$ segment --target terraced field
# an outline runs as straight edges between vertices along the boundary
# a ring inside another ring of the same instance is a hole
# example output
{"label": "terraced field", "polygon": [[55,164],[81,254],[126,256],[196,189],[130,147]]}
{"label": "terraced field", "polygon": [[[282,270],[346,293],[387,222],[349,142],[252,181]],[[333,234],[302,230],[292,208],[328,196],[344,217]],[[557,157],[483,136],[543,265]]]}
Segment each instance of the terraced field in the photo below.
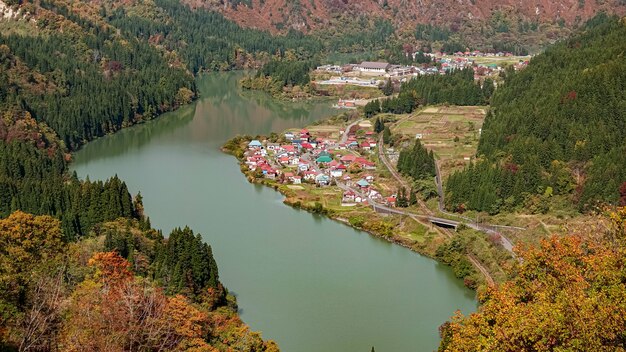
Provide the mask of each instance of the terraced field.
{"label": "terraced field", "polygon": [[448,107],[442,106],[440,107],[429,107],[401,117],[391,128],[393,134],[400,134],[405,139],[413,139],[420,136],[423,144],[434,151],[439,159],[444,179],[452,172],[465,166],[474,157],[486,111],[486,107],[466,107],[460,106]]}

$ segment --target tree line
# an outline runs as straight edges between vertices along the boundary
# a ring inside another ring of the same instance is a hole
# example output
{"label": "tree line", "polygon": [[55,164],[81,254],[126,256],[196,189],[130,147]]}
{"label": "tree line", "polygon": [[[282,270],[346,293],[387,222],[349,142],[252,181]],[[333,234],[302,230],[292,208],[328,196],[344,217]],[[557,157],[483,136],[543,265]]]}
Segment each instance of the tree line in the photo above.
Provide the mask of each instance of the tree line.
{"label": "tree line", "polygon": [[[429,75],[416,77],[402,84],[397,97],[370,101],[364,107],[365,117],[371,117],[379,113],[403,114],[413,112],[419,105],[447,104],[467,106],[488,104],[495,89],[493,80],[487,78],[482,84],[474,81],[474,74],[471,68],[459,70],[454,70],[442,75]],[[383,85],[383,90],[392,89],[385,95],[391,95],[393,91],[393,84],[389,81]]]}

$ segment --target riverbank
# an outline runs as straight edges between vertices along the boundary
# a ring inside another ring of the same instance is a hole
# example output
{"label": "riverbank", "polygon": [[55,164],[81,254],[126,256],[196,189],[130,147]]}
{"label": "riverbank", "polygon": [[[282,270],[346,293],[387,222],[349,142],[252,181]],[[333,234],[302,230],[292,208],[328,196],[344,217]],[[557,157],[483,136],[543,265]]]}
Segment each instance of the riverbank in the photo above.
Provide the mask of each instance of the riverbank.
{"label": "riverbank", "polygon": [[[352,121],[341,115],[299,131],[287,131],[284,135],[258,136],[240,136],[230,140],[221,149],[239,160],[241,170],[249,182],[273,188],[284,196],[284,203],[296,208],[323,215],[359,230],[363,230],[373,235],[449,265],[453,268],[456,276],[464,280],[465,285],[475,289],[482,285],[495,282],[487,268],[493,269],[499,282],[505,278],[498,265],[481,265],[476,256],[489,257],[484,252],[497,252],[495,244],[481,243],[482,248],[477,248],[474,242],[467,240],[479,238],[475,231],[464,226],[458,229],[455,235],[451,232],[438,228],[424,216],[394,207],[398,190],[401,186],[377,156],[377,142],[369,121]],[[289,138],[298,138],[301,148],[294,147]],[[357,142],[357,135],[362,137],[363,141]]]}
{"label": "riverbank", "polygon": [[323,101],[328,99],[351,100],[363,100],[367,101],[372,99],[384,97],[383,93],[376,85],[370,86],[363,86],[348,84],[342,80],[337,83],[331,84],[325,83],[329,76],[322,74],[311,74],[311,81],[304,85],[284,85],[279,81],[270,76],[265,77],[252,75],[248,75],[239,81],[240,87],[247,90],[264,92],[279,100],[288,101]]}

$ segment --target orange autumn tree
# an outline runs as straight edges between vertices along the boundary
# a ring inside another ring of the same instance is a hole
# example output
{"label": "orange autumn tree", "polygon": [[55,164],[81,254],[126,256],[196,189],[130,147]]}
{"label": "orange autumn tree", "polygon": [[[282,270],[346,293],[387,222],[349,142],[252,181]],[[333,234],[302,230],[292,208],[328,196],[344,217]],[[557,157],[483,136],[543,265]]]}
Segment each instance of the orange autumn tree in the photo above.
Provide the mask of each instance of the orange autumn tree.
{"label": "orange autumn tree", "polygon": [[162,351],[214,351],[204,340],[208,334],[208,314],[192,306],[184,296],[167,297],[149,281],[132,275],[129,263],[115,252],[95,253],[88,263],[96,269],[93,276],[80,284],[74,292],[67,310],[67,318],[63,329],[61,346],[68,351],[98,350],[104,351],[139,350]]}
{"label": "orange autumn tree", "polygon": [[480,299],[483,303],[478,312],[466,317],[459,313],[441,328],[442,340],[439,351],[623,351],[626,346],[626,207],[610,212],[611,225],[608,231],[560,237],[555,236],[541,242],[539,247],[531,247],[520,251],[521,262],[514,270],[513,279],[497,287],[490,288]]}

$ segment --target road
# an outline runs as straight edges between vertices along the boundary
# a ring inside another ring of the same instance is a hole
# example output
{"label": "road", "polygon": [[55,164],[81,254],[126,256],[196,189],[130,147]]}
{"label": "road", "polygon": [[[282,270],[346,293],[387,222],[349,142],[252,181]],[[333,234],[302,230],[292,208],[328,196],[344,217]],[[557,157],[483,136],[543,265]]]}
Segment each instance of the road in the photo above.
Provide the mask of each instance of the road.
{"label": "road", "polygon": [[[393,214],[407,216],[418,222],[427,226],[432,225],[432,220],[444,220],[456,223],[447,219],[441,219],[433,217],[433,213],[420,199],[420,207],[427,215],[413,213],[408,211],[390,207],[384,204],[377,202],[363,193],[358,189],[349,186],[339,180],[335,179],[336,186],[345,191],[351,191],[364,199],[367,199],[369,205],[378,213]],[[390,172],[403,187],[410,189],[406,181],[399,174],[391,164],[384,153],[384,145],[381,137],[379,140],[379,159],[383,162]],[[488,284],[493,285],[494,281],[488,270],[484,267],[480,261],[471,254],[467,254],[468,260],[483,274]],[[309,153],[301,154],[301,159],[309,161],[313,168],[317,172],[322,172],[319,168],[316,163],[312,161]],[[435,226],[432,227],[450,239],[454,236],[450,230]],[[343,135],[347,138],[348,132],[352,126],[362,121],[358,120],[347,127]]]}
{"label": "road", "polygon": [[364,120],[362,119],[360,119],[356,121],[347,126],[345,130],[340,139],[339,144],[345,144],[347,141],[349,132],[351,128],[362,121]]}
{"label": "road", "polygon": [[466,221],[467,225],[468,226],[476,230],[489,234],[494,234],[499,236],[501,245],[514,257],[516,256],[513,250],[513,243],[501,233],[497,230],[498,228],[514,230],[525,230],[524,228],[500,225],[480,224],[472,219],[453,213],[446,211],[445,206],[445,202],[440,170],[439,163],[435,160],[436,171],[435,182],[437,186],[438,196],[438,210],[445,215],[458,218]]}

